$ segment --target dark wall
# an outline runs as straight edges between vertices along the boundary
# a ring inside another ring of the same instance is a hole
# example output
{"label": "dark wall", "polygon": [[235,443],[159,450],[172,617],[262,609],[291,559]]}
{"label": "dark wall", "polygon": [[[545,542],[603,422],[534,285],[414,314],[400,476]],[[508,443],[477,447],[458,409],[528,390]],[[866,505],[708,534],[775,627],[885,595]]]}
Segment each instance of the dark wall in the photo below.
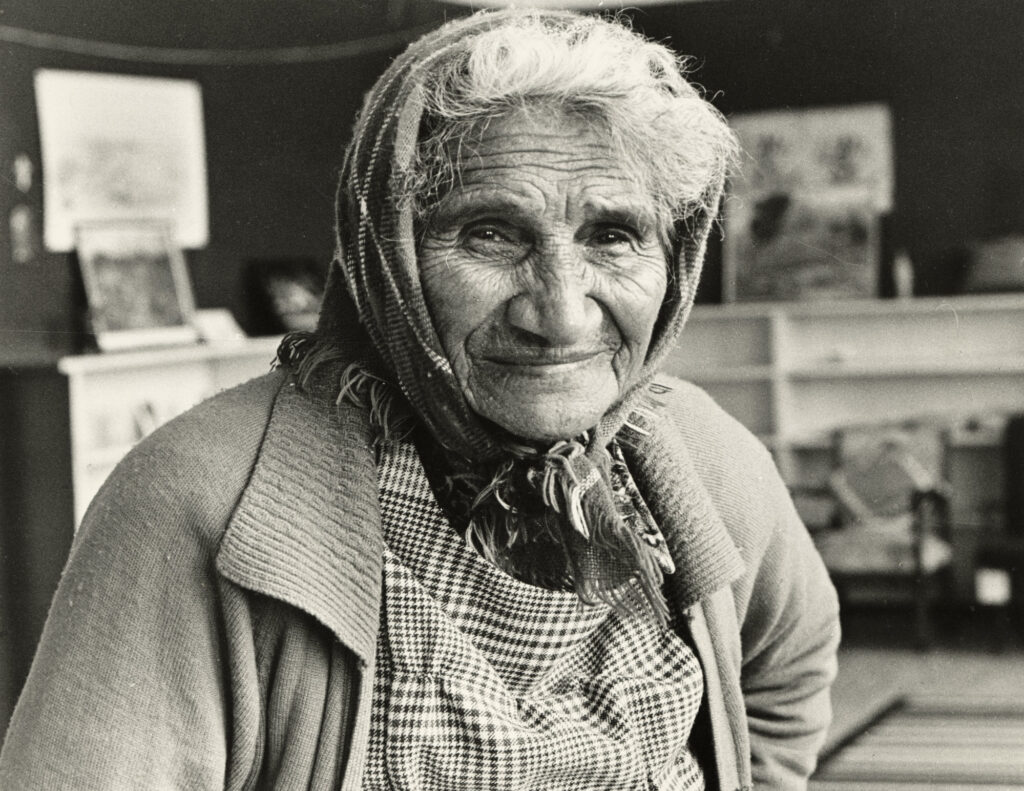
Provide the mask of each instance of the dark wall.
{"label": "dark wall", "polygon": [[[954,291],[962,263],[956,252],[968,241],[1009,229],[1024,229],[1024,47],[1024,2],[1006,0],[731,0],[650,7],[634,13],[636,27],[694,57],[697,78],[724,112],[870,101],[887,101],[894,111],[897,194],[893,233],[919,266],[918,287],[922,294]],[[187,253],[200,307],[227,306],[245,323],[247,319],[240,269],[246,258],[305,255],[326,263],[330,256],[334,174],[361,95],[401,45],[383,45],[355,58],[288,66],[176,66],[118,61],[0,42],[0,274],[0,349],[72,349],[71,267],[66,255],[42,254],[29,264],[13,265],[6,230],[7,216],[19,196],[9,177],[13,156],[23,151],[40,164],[31,72],[41,66],[194,78],[204,87],[212,236],[208,248]],[[305,0],[285,3],[254,0],[185,0],[175,3],[106,1],[0,0],[0,24],[82,38],[170,47],[241,48],[307,45],[359,39],[434,22],[465,10],[421,0]],[[41,229],[41,188],[38,180],[28,198]],[[713,266],[704,298],[716,296]]]}
{"label": "dark wall", "polygon": [[[72,262],[69,255],[42,253],[28,264],[13,264],[6,225],[10,211],[17,201],[31,205],[41,234],[42,214],[39,140],[32,83],[34,69],[48,67],[198,79],[203,91],[209,183],[210,243],[204,250],[185,251],[199,307],[228,307],[244,325],[249,322],[242,275],[242,262],[254,257],[309,256],[326,266],[333,251],[333,196],[335,176],[362,95],[402,45],[399,39],[377,41],[381,36],[437,24],[448,10],[430,3],[329,1],[263,2],[259,0],[185,0],[173,3],[102,1],[75,4],[72,0],[0,0],[0,24],[84,40],[181,49],[234,49],[274,48],[355,42],[363,52],[351,57],[291,65],[172,65],[94,57],[0,41],[0,246],[0,360],[70,351],[81,339],[74,335]],[[36,166],[36,182],[27,197],[19,194],[10,177],[12,162],[19,152],[27,153]]]}
{"label": "dark wall", "polygon": [[763,109],[863,102],[888,102],[893,112],[896,180],[896,203],[891,244],[906,246],[918,269],[917,288],[921,294],[943,294],[958,288],[964,262],[961,252],[965,242],[1009,231],[1024,231],[1024,3],[1016,0],[738,0],[727,2],[647,8],[634,16],[638,28],[659,39],[667,38],[680,52],[694,56],[698,79],[726,114]]}

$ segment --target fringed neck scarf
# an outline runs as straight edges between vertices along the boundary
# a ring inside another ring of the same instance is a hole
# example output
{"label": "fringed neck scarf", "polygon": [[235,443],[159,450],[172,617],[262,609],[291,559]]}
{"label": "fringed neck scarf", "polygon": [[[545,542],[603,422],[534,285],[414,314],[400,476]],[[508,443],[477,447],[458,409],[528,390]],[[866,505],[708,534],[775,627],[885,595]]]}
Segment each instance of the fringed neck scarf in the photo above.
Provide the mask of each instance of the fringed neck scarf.
{"label": "fringed neck scarf", "polygon": [[[412,208],[402,189],[409,181],[424,112],[423,85],[427,75],[457,59],[466,39],[522,13],[539,14],[548,25],[564,24],[574,16],[563,12],[505,11],[469,17],[449,24],[415,42],[394,61],[367,97],[344,161],[337,198],[337,248],[316,333],[289,336],[282,345],[281,362],[295,369],[301,382],[322,381],[325,368],[335,371],[330,387],[338,398],[367,405],[382,431],[416,421],[435,442],[437,464],[444,472],[449,511],[464,512],[467,532],[478,548],[525,577],[570,581],[584,601],[599,599],[621,605],[619,593],[631,578],[637,578],[654,612],[663,619],[662,577],[669,569],[656,525],[638,504],[639,516],[623,506],[631,497],[630,463],[649,455],[658,441],[651,388],[654,374],[676,341],[691,306],[714,210],[698,211],[677,224],[668,291],[642,373],[616,405],[585,436],[569,438],[539,454],[483,420],[471,409],[446,357],[421,291]],[[715,207],[722,184],[717,184],[706,205]]]}

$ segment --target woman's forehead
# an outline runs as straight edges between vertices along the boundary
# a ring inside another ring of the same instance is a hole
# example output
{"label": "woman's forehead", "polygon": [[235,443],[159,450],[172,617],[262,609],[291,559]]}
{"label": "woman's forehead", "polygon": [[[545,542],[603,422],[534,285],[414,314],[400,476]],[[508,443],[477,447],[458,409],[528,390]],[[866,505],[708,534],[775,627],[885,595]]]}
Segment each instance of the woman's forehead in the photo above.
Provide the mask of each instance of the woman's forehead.
{"label": "woman's forehead", "polygon": [[537,153],[563,154],[574,157],[583,156],[598,160],[610,160],[614,158],[615,149],[612,136],[606,125],[601,119],[568,112],[555,107],[537,106],[527,106],[497,114],[478,123],[473,131],[465,135],[448,149],[457,162],[477,156],[499,155],[528,157]]}
{"label": "woman's forehead", "polygon": [[601,127],[574,116],[559,113],[542,120],[533,114],[518,114],[494,119],[470,141],[465,141],[454,153],[454,180],[441,203],[446,211],[486,205],[495,210],[512,212],[549,208],[553,200],[565,201],[572,212],[590,215],[616,214],[647,222],[654,222],[655,201],[617,151],[609,134]]}
{"label": "woman's forehead", "polygon": [[536,219],[543,216],[552,216],[557,220],[576,220],[582,222],[611,222],[646,229],[655,227],[657,220],[654,202],[642,195],[631,191],[627,185],[619,185],[609,181],[603,187],[584,184],[581,188],[550,186],[545,188],[545,179],[535,180],[518,177],[510,183],[499,178],[487,183],[458,185],[443,198],[433,213],[433,224],[444,224],[455,221],[464,221],[483,216],[498,217],[511,221]]}

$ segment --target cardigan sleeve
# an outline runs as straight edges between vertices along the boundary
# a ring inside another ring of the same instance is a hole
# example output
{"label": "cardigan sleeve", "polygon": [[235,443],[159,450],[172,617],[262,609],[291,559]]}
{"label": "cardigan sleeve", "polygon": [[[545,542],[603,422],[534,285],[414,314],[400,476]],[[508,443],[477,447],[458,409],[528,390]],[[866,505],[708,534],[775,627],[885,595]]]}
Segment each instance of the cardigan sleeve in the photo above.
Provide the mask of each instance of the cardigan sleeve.
{"label": "cardigan sleeve", "polygon": [[[212,409],[204,406],[163,428],[129,454],[104,485],[78,531],[25,686],[8,730],[0,760],[0,789],[225,789],[233,774],[248,773],[254,745],[245,750],[233,728],[232,715],[243,701],[231,699],[240,687],[235,669],[252,664],[238,661],[245,650],[246,625],[238,594],[216,578],[214,562],[218,536],[248,476],[266,417],[245,392],[217,399]],[[221,416],[238,414],[231,397],[247,399],[241,410],[249,422],[233,420],[229,432]]]}
{"label": "cardigan sleeve", "polygon": [[667,380],[674,389],[676,418],[701,477],[746,565],[745,573],[729,588],[731,603],[716,619],[727,692],[738,675],[737,699],[726,700],[731,718],[746,718],[744,736],[749,736],[750,768],[755,788],[773,791],[803,791],[814,768],[831,719],[830,687],[837,671],[836,654],[840,637],[837,599],[833,585],[768,451],[749,431],[728,415],[697,387],[677,380]]}
{"label": "cardigan sleeve", "polygon": [[776,791],[805,790],[807,778],[813,770],[831,718],[830,687],[837,671],[836,654],[840,637],[837,600],[833,586],[804,525],[796,513],[788,493],[773,467],[766,477],[766,517],[769,527],[768,538],[749,581],[749,591],[737,599],[746,603],[741,622],[743,654],[741,682],[750,735],[752,771],[755,788]]}

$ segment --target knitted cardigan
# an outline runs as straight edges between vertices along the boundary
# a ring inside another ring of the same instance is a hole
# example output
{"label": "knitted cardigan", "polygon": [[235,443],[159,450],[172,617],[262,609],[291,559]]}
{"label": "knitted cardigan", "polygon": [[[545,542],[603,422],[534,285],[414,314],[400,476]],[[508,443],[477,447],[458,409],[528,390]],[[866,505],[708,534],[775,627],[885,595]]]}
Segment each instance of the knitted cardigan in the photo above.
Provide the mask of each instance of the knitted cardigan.
{"label": "knitted cardigan", "polygon": [[[79,530],[31,671],[0,753],[0,789],[359,789],[367,741],[382,565],[376,478],[367,416],[358,409],[316,403],[298,390],[283,370],[217,396],[158,430],[126,456],[93,502]],[[764,448],[695,387],[674,381],[665,407],[689,455],[678,460],[682,473],[696,481],[683,504],[711,533],[726,531],[730,550],[742,556],[742,573],[688,608],[670,593],[670,605],[685,610],[692,641],[705,671],[704,744],[694,732],[713,789],[803,789],[830,718],[829,687],[834,675],[838,630],[836,596]],[[721,560],[700,543],[676,542],[677,575],[702,575]]]}

